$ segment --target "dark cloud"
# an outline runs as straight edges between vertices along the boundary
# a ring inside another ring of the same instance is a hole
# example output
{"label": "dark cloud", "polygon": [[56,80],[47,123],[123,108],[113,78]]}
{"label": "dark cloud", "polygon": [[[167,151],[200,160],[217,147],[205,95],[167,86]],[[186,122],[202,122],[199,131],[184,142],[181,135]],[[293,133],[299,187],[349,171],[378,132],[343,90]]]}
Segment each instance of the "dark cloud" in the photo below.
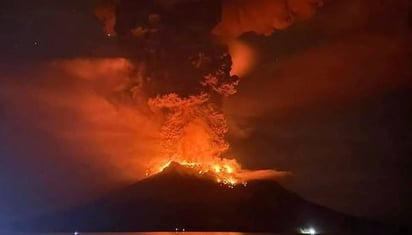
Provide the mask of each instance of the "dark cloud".
{"label": "dark cloud", "polygon": [[409,79],[410,73],[409,64],[408,39],[401,34],[387,35],[370,34],[323,44],[313,48],[309,48],[297,54],[279,57],[278,59],[259,66],[255,73],[241,82],[239,95],[227,101],[227,113],[242,116],[258,116],[270,113],[278,113],[294,111],[317,103],[332,103],[347,100],[352,100],[360,97],[369,96],[411,85]]}
{"label": "dark cloud", "polygon": [[293,172],[292,177],[285,184],[315,201],[349,213],[377,218],[397,223],[400,219],[407,224],[409,199],[412,194],[407,188],[405,167],[409,165],[411,135],[404,130],[410,129],[410,105],[406,100],[410,99],[411,77],[410,63],[411,53],[409,43],[411,36],[408,20],[406,1],[335,1],[328,2],[318,15],[307,22],[298,24],[288,30],[276,33],[269,38],[259,38],[249,34],[243,38],[260,53],[260,61],[252,73],[241,81],[238,95],[225,100],[225,109],[231,121],[233,149],[243,162],[258,167],[270,165]]}

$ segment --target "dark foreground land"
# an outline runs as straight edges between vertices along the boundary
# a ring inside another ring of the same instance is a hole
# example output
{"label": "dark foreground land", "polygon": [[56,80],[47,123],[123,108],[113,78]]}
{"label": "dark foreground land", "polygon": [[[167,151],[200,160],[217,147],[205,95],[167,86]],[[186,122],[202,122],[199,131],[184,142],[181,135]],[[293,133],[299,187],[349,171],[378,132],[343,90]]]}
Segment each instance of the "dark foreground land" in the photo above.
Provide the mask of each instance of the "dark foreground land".
{"label": "dark foreground land", "polygon": [[272,180],[260,180],[248,182],[247,186],[239,185],[230,188],[225,185],[218,184],[213,180],[207,177],[200,177],[186,168],[177,164],[173,164],[161,173],[141,181],[84,206],[22,223],[16,224],[16,229],[20,231],[57,232],[89,231],[95,232],[166,231],[173,231],[177,228],[184,228],[188,231],[231,231],[254,232],[286,233],[296,234],[298,228],[313,226],[327,234],[405,234],[406,231],[366,220],[343,214],[312,203],[303,199],[294,193],[288,191]]}

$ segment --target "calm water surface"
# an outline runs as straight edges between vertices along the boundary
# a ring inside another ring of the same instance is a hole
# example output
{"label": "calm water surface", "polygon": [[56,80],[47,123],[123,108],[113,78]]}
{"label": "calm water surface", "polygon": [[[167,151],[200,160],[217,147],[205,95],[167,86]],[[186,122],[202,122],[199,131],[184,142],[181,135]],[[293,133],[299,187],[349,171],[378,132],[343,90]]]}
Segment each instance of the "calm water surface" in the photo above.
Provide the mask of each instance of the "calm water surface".
{"label": "calm water surface", "polygon": [[[107,233],[79,233],[79,235],[209,235],[207,234],[214,235],[269,235],[266,233],[248,233],[228,232],[146,232],[126,233],[115,233],[109,232]],[[30,233],[30,235],[72,235],[75,233]],[[16,234],[11,234],[14,235],[28,235],[28,233],[14,233]]]}

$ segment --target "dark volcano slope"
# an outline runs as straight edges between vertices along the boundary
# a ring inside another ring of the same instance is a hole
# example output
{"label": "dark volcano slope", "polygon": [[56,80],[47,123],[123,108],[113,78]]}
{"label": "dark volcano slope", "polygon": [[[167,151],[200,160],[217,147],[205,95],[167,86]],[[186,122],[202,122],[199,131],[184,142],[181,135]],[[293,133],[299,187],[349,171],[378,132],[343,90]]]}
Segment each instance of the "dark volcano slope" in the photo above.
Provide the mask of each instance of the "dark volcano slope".
{"label": "dark volcano slope", "polygon": [[230,188],[225,185],[218,184],[214,181],[206,177],[200,177],[194,174],[190,170],[173,163],[168,169],[161,173],[116,192],[85,206],[41,218],[17,225],[17,229],[21,231],[61,232],[84,231],[104,232],[111,231],[125,232],[136,231],[173,231],[177,228],[184,228],[188,231],[230,231],[253,232],[296,232],[298,228],[312,226],[320,231],[356,234],[395,234],[396,231],[382,225],[339,213],[318,205],[306,201],[297,195],[286,190],[274,181],[267,180],[251,181],[246,186],[240,185]]}

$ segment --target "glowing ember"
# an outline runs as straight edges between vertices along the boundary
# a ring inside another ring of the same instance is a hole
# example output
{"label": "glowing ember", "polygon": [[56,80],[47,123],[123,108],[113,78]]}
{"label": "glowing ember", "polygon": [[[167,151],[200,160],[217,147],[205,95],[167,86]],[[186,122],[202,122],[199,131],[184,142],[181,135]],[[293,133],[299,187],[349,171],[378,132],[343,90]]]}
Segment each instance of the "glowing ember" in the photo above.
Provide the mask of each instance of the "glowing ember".
{"label": "glowing ember", "polygon": [[[201,175],[213,177],[216,181],[216,182],[230,186],[234,186],[240,183],[246,186],[246,181],[244,181],[238,173],[240,170],[240,166],[236,161],[232,160],[225,159],[221,159],[221,162],[211,163],[187,162],[188,161],[175,162],[185,168],[196,174]],[[168,161],[160,166],[158,170],[154,169],[152,174],[148,172],[148,175],[150,175],[162,172],[171,165],[172,161]]]}

